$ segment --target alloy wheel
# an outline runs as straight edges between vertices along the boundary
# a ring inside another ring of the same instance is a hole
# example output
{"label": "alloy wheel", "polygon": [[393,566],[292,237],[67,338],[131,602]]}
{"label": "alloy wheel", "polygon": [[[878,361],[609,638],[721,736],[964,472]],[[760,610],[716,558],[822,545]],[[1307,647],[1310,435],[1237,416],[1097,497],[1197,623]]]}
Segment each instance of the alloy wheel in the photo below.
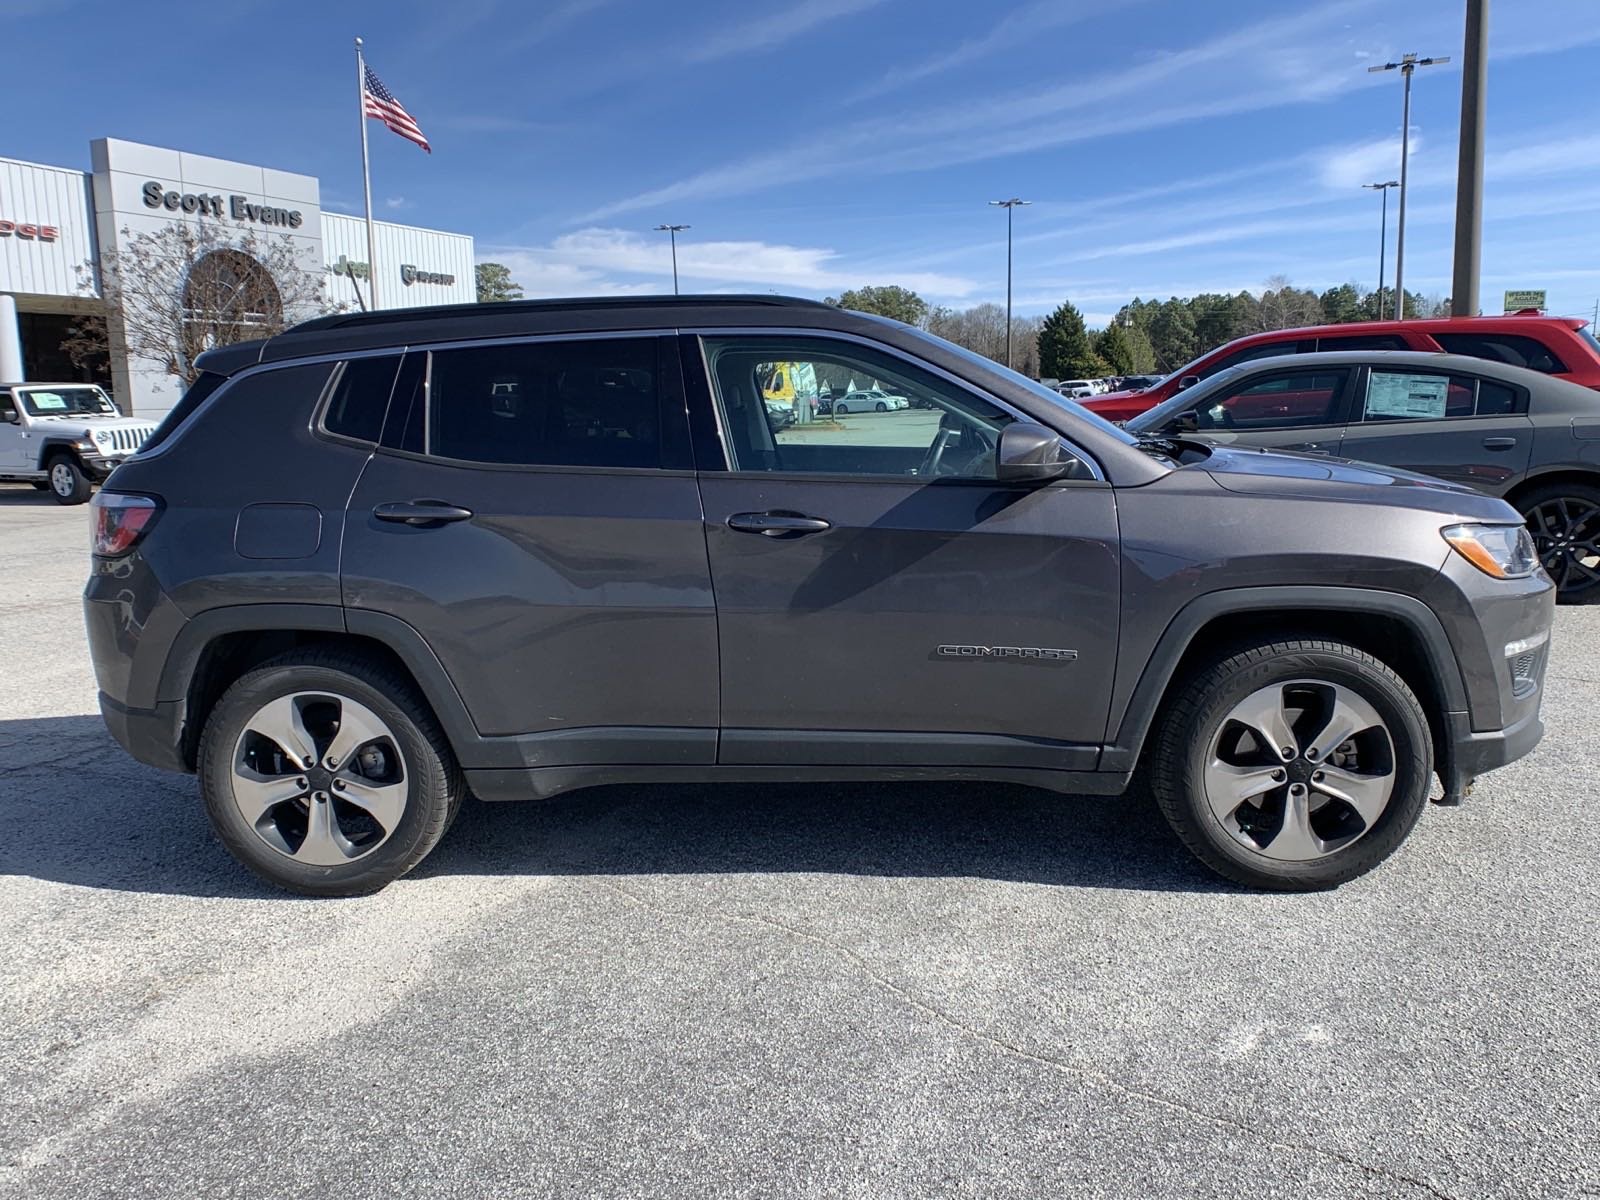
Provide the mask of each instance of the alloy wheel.
{"label": "alloy wheel", "polygon": [[1372,705],[1350,688],[1324,681],[1305,679],[1272,685],[1255,691],[1228,711],[1212,741],[1203,773],[1204,796],[1215,820],[1239,845],[1270,860],[1308,862],[1330,857],[1349,847],[1373,828],[1395,794],[1396,772],[1394,742],[1384,721]]}
{"label": "alloy wheel", "polygon": [[1526,519],[1541,564],[1555,582],[1559,591],[1568,595],[1586,591],[1600,583],[1600,506],[1578,497],[1558,497],[1540,503],[1528,512]]}
{"label": "alloy wheel", "polygon": [[71,497],[76,489],[76,482],[72,470],[65,462],[58,461],[51,466],[50,473],[50,483],[56,494],[62,497]]}
{"label": "alloy wheel", "polygon": [[372,853],[394,833],[405,813],[409,788],[404,762],[394,735],[373,711],[352,699],[327,692],[305,692],[283,696],[264,705],[248,720],[237,741],[232,761],[232,798],[241,817],[267,847],[299,863],[322,867],[343,865]]}

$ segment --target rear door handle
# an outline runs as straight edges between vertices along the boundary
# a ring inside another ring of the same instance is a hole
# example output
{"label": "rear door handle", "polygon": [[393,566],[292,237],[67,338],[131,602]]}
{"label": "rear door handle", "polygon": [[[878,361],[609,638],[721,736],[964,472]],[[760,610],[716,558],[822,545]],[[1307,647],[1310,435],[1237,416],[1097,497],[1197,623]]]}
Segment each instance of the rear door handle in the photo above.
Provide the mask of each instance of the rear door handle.
{"label": "rear door handle", "polygon": [[378,520],[420,527],[425,527],[471,519],[473,515],[471,510],[440,500],[422,499],[404,502],[390,502],[378,504],[373,510],[373,514]]}
{"label": "rear door handle", "polygon": [[1494,450],[1507,450],[1515,448],[1518,440],[1514,437],[1497,436],[1484,438],[1482,445],[1487,449]]}
{"label": "rear door handle", "polygon": [[827,520],[791,513],[769,512],[765,513],[739,513],[731,515],[727,520],[727,526],[736,531],[762,534],[769,537],[799,536],[810,533],[824,531],[832,527]]}

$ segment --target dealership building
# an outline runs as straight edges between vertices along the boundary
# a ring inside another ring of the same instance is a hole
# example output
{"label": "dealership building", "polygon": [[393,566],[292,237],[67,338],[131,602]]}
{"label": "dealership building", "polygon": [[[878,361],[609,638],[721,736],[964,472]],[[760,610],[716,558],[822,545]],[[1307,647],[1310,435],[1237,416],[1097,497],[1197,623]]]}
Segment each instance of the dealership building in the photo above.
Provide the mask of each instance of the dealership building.
{"label": "dealership building", "polygon": [[[268,271],[261,270],[262,319],[302,320],[331,305],[354,311],[367,302],[368,244],[365,220],[321,209],[319,180],[310,176],[114,139],[92,141],[90,172],[0,158],[0,380],[70,381],[88,378],[63,346],[84,314],[106,314],[110,328],[110,362],[102,380],[128,414],[157,416],[176,404],[183,386],[166,364],[119,350],[120,332],[102,297],[102,256],[126,265],[140,259],[128,251],[141,240],[177,222],[209,222],[226,238],[277,242],[274,263],[293,262],[321,284],[310,289],[284,281],[280,294]],[[378,306],[388,308],[474,301],[474,241],[468,236],[377,221],[375,225]],[[188,268],[190,276],[239,269],[237,247],[212,251]],[[230,261],[208,265],[213,255]]]}

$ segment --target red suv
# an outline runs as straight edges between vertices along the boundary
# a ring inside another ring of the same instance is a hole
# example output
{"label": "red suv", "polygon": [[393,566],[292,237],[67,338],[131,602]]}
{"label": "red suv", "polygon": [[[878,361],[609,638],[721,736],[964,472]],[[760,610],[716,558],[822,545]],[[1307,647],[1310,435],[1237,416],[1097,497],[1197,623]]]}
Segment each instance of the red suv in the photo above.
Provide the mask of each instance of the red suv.
{"label": "red suv", "polygon": [[1417,350],[1461,354],[1531,369],[1600,390],[1600,344],[1581,319],[1530,315],[1507,315],[1351,323],[1269,331],[1238,338],[1209,352],[1144,391],[1111,393],[1079,402],[1106,419],[1121,422],[1150,409],[1181,390],[1228,367],[1270,356],[1338,350]]}

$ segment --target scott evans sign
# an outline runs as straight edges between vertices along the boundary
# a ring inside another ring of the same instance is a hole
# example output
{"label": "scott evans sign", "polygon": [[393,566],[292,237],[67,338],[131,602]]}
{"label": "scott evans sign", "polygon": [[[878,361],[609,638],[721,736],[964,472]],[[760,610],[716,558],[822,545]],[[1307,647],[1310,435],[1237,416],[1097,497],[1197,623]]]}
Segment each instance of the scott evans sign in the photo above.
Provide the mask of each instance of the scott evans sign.
{"label": "scott evans sign", "polygon": [[24,240],[35,240],[43,242],[55,242],[59,237],[59,228],[55,226],[16,221],[8,218],[0,217],[0,237],[14,237]]}
{"label": "scott evans sign", "polygon": [[415,284],[428,284],[449,286],[455,284],[455,275],[436,273],[421,270],[413,265],[404,264],[400,267],[402,282],[408,286]]}
{"label": "scott evans sign", "polygon": [[184,193],[167,189],[158,181],[147,181],[142,188],[143,202],[148,207],[221,218],[226,215],[235,220],[296,229],[304,222],[301,211],[252,203],[248,197],[236,194],[228,196],[225,214],[224,197],[216,194]]}

